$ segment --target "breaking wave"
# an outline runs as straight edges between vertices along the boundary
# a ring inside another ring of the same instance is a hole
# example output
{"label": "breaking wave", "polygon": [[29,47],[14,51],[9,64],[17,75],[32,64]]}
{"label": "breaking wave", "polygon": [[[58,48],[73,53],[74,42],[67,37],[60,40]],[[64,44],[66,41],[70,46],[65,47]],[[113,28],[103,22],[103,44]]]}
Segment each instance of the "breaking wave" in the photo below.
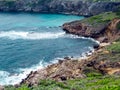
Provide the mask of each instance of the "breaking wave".
{"label": "breaking wave", "polygon": [[[75,39],[73,38],[89,39],[97,43],[99,43],[99,42],[91,38],[80,37],[75,35],[67,34],[64,33],[66,32],[55,32],[57,33],[51,32],[45,32],[41,33],[37,32],[32,32],[16,31],[1,31],[0,34],[0,38],[6,38],[14,40],[17,39],[23,39],[27,40],[25,39],[32,40],[47,39],[65,38],[71,38]],[[50,64],[55,63],[59,60],[57,59],[53,60],[51,60],[53,61],[49,63],[45,63],[44,60],[40,61],[40,63],[29,68],[20,68],[16,70],[19,71],[18,73],[14,74],[12,74],[6,71],[0,71],[0,85],[14,85],[20,83],[23,78],[24,80],[31,71],[35,71],[44,67]],[[77,58],[84,59],[82,58],[86,58],[86,55],[90,55],[93,51],[94,53],[94,51],[93,47],[89,47],[89,50],[87,52],[83,52],[80,57],[79,55]]]}
{"label": "breaking wave", "polygon": [[59,32],[55,33],[51,32],[45,32],[41,33],[37,32],[31,32],[17,31],[5,31],[7,32],[1,31],[0,34],[0,38],[5,38],[14,39],[12,40],[17,39],[27,39],[31,40],[42,39],[53,39],[58,38],[64,36],[65,33],[63,32]]}
{"label": "breaking wave", "polygon": [[65,32],[55,32],[57,33],[51,32],[44,32],[38,33],[40,32],[36,32],[30,31],[32,32],[17,31],[8,31],[4,32],[6,31],[1,31],[0,34],[0,38],[8,38],[13,40],[18,39],[24,39],[33,40],[46,39],[50,39],[63,38],[67,37],[68,38],[77,38],[86,39],[90,39],[90,40],[99,44],[99,42],[91,38],[82,37],[75,35],[69,34],[65,34]]}
{"label": "breaking wave", "polygon": [[44,65],[43,61],[44,60],[40,61],[40,63],[36,65],[31,66],[33,67],[27,68],[22,69],[22,68],[16,70],[20,72],[20,73],[16,74],[18,73],[14,74],[10,74],[9,72],[5,71],[0,71],[0,85],[14,85],[19,83],[23,80],[21,79],[25,79],[26,78],[28,74],[30,74],[31,71],[35,71],[44,67],[45,63]]}

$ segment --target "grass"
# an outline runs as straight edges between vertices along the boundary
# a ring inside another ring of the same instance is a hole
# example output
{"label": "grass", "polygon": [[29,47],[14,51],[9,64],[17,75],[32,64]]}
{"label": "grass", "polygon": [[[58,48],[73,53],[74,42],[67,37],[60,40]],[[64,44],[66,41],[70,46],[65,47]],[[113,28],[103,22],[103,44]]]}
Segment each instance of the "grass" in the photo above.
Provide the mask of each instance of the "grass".
{"label": "grass", "polygon": [[73,80],[69,80],[64,82],[58,82],[51,80],[41,80],[38,86],[29,87],[26,85],[25,85],[20,86],[22,87],[16,88],[12,86],[8,86],[4,89],[7,90],[120,90],[120,77],[118,76],[105,76],[99,75],[99,72],[98,74],[94,74],[90,73],[91,75],[86,78]]}
{"label": "grass", "polygon": [[[5,90],[120,90],[120,76],[115,76],[117,75],[112,76],[108,75],[103,75],[98,71],[91,67],[87,67],[83,69],[85,70],[83,71],[86,76],[86,78],[79,79],[69,80],[63,82],[59,82],[52,80],[40,80],[39,84],[37,86],[33,86],[29,87],[28,85],[21,85],[20,87],[8,86],[5,87]],[[115,51],[118,53],[113,54],[109,53],[110,54],[103,54],[101,53],[97,59],[98,61],[101,60],[108,60],[113,62],[117,62],[120,61],[119,56],[120,58],[120,53],[119,54],[120,50],[120,39],[119,39],[115,41],[117,42],[105,48],[106,49],[112,52],[113,51]]]}
{"label": "grass", "polygon": [[111,52],[116,52],[120,53],[120,42],[117,42],[107,47],[107,51],[108,50]]}
{"label": "grass", "polygon": [[96,25],[94,26],[101,24],[105,24],[109,22],[115,18],[120,18],[120,16],[118,12],[117,13],[113,12],[108,12],[104,13],[90,17],[81,21],[84,23],[86,23],[92,25]]}
{"label": "grass", "polygon": [[120,38],[116,40],[115,43],[114,43],[111,45],[105,48],[109,51],[112,52],[120,53]]}
{"label": "grass", "polygon": [[[108,75],[103,75],[98,71],[94,69],[91,67],[86,67],[84,71],[84,74],[88,77],[80,79],[68,80],[63,82],[59,82],[52,80],[40,80],[39,84],[36,86],[29,87],[28,85],[22,85],[19,87],[18,88],[13,86],[7,86],[6,85],[5,90],[120,90],[120,76],[115,76],[117,75],[112,76]],[[108,60],[113,62],[120,61],[119,59],[120,55],[120,53],[110,54],[111,53],[107,54],[100,54],[98,58],[97,59],[97,60],[101,59],[99,60]],[[112,51],[118,51],[116,52],[120,51],[120,39],[119,39],[115,41],[117,42],[116,43],[111,45],[106,48],[107,50]]]}

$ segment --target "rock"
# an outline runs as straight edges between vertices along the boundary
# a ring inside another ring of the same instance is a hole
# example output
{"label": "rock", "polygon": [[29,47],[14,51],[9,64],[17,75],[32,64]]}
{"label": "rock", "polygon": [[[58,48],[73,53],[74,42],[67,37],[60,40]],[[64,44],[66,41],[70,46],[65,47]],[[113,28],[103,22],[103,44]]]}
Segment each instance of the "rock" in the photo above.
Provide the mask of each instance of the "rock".
{"label": "rock", "polygon": [[[120,36],[120,30],[117,29],[117,25],[120,23],[120,19],[119,18],[117,19],[112,19],[114,20],[104,22],[103,20],[103,22],[101,21],[102,22],[98,21],[99,22],[95,21],[100,19],[98,18],[101,18],[105,15],[108,15],[109,17],[109,14],[113,15],[111,14],[113,13],[105,13],[103,14],[102,14],[85,19],[76,21],[75,21],[68,23],[63,24],[63,30],[67,33],[73,34],[86,37],[90,37],[95,39],[99,41],[100,42],[111,42],[119,38]],[[93,20],[92,22],[90,21]],[[96,16],[97,18],[95,18]]]}
{"label": "rock", "polygon": [[63,60],[62,63],[58,63],[50,65],[48,65],[50,66],[43,69],[38,70],[37,73],[32,72],[32,73],[29,74],[27,78],[22,81],[21,84],[25,83],[29,85],[36,85],[38,84],[40,80],[46,79],[50,79],[58,81],[62,81],[70,79],[81,78],[82,78],[86,75],[82,74],[82,69],[84,66],[84,62],[86,61],[71,60]]}
{"label": "rock", "polygon": [[63,63],[63,60],[60,60],[58,61],[60,65],[61,64]]}
{"label": "rock", "polygon": [[64,57],[65,60],[71,60],[71,58],[69,57]]}
{"label": "rock", "polygon": [[111,44],[109,43],[100,43],[100,46],[101,48],[107,46]]}
{"label": "rock", "polygon": [[58,1],[54,0],[8,0],[10,1],[6,0],[2,0],[1,2],[0,0],[0,11],[19,11],[32,12],[49,13],[56,13],[71,14],[87,16],[95,15],[103,12],[113,11],[117,11],[119,9],[120,3],[120,2],[110,2],[112,1],[104,2],[105,1],[97,2],[92,2],[88,0],[56,0]]}
{"label": "rock", "polygon": [[107,50],[103,51],[104,54],[108,54],[111,53]]}
{"label": "rock", "polygon": [[97,44],[93,46],[94,49],[98,49],[99,48],[99,44]]}
{"label": "rock", "polygon": [[64,76],[62,76],[59,78],[63,81],[67,80],[68,79]]}

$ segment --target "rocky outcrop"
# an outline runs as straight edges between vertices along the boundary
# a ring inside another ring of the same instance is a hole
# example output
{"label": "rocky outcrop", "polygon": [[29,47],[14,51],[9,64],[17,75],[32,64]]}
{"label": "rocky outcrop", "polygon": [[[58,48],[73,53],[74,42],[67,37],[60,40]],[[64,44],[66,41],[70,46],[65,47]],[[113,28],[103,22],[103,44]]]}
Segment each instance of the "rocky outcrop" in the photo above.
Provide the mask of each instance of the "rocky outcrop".
{"label": "rocky outcrop", "polygon": [[[118,28],[116,27],[120,25],[120,19],[118,18],[114,19],[110,21],[108,20],[109,21],[105,20],[107,21],[100,21],[101,20],[102,20],[102,16],[98,17],[100,18],[92,17],[84,20],[69,22],[71,23],[65,23],[63,26],[63,30],[67,32],[66,33],[74,34],[77,35],[81,36],[90,37],[95,39],[101,42],[111,42],[120,37],[120,28]],[[92,23],[89,21],[93,20]],[[94,20],[94,18],[95,18],[97,19]],[[99,21],[98,21],[95,20],[99,20]]]}
{"label": "rocky outcrop", "polygon": [[100,71],[102,74],[107,74],[111,75],[115,74],[120,75],[120,62],[116,62],[104,61],[100,60],[102,61],[92,60],[94,61],[90,61],[87,65],[88,67],[92,67],[96,70]]}
{"label": "rocky outcrop", "polygon": [[104,37],[106,36],[107,39],[112,42],[120,37],[120,28],[117,27],[120,26],[120,19],[113,19],[110,23],[105,30]]}
{"label": "rocky outcrop", "polygon": [[33,12],[50,13],[57,13],[72,14],[88,16],[95,15],[103,12],[112,11],[116,11],[118,10],[120,6],[120,2],[110,2],[112,1],[106,2],[102,2],[104,1],[98,2],[91,2],[88,0],[0,0],[0,11],[20,11]]}
{"label": "rocky outcrop", "polygon": [[[107,74],[110,75],[120,75],[120,59],[118,58],[120,55],[119,53],[111,54],[111,52],[107,51],[106,52],[106,48],[105,50],[103,46],[102,48],[100,48],[96,51],[90,56],[86,59],[81,60],[77,59],[78,60],[66,58],[65,60],[59,60],[59,62],[55,64],[50,65],[45,68],[38,70],[34,72],[31,72],[26,79],[25,79],[19,84],[28,84],[30,86],[34,85],[38,85],[40,80],[45,80],[50,79],[58,81],[64,81],[72,79],[79,79],[87,77],[87,73],[101,73],[103,75]],[[114,59],[116,60],[111,60]]]}
{"label": "rocky outcrop", "polygon": [[96,55],[95,52],[92,57],[93,58],[90,58],[86,65],[86,66],[91,67],[92,67],[96,70],[97,70],[103,74],[104,76],[104,74],[115,75],[120,75],[120,59],[118,58],[120,55],[120,53],[119,52],[115,53],[113,53],[109,51],[104,48],[102,49],[98,49],[100,50],[96,51]]}
{"label": "rocky outcrop", "polygon": [[81,61],[76,60],[72,60],[68,59],[70,60],[59,60],[59,62],[55,64],[50,65],[43,69],[41,69],[35,72],[31,72],[26,79],[24,79],[21,83],[21,84],[25,83],[29,85],[36,85],[38,84],[40,80],[49,79],[55,80],[58,81],[64,81],[69,79],[73,79],[82,78],[86,76],[82,73],[82,71],[85,65],[84,62],[85,64],[85,60]]}

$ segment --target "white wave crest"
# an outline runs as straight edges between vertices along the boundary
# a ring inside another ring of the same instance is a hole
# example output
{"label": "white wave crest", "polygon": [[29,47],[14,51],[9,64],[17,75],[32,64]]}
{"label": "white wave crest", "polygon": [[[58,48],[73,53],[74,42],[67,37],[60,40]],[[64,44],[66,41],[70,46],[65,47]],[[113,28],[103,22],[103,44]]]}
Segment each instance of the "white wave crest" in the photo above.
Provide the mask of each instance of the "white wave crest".
{"label": "white wave crest", "polygon": [[32,32],[18,31],[1,31],[0,34],[0,38],[8,38],[13,40],[18,39],[23,39],[34,40],[45,39],[49,39],[64,38],[77,38],[84,39],[88,39],[99,44],[99,41],[97,41],[93,39],[88,37],[88,38],[75,35],[69,34],[65,34],[65,32],[54,32],[56,33],[52,32],[40,32],[42,33],[38,32]]}
{"label": "white wave crest", "polygon": [[[31,66],[33,67],[27,68],[20,68],[16,70],[20,72],[19,74],[14,74],[12,75],[8,72],[4,71],[0,71],[0,85],[13,85],[18,84],[23,80],[21,79],[25,79],[28,75],[28,73],[29,75],[31,71],[35,71],[39,69],[41,69],[47,66],[58,62],[58,60],[64,60],[64,56],[63,58],[56,57],[58,58],[56,58],[53,60],[49,62],[44,62],[44,60],[40,61],[40,63],[36,65]],[[78,60],[85,59],[87,58],[87,55],[91,55],[94,51],[95,50],[91,47],[87,47],[89,48],[89,51],[85,52],[82,53],[81,56],[74,56],[74,59],[80,59]]]}
{"label": "white wave crest", "polygon": [[92,38],[88,37],[79,36],[71,34],[67,34],[65,37],[73,38],[77,38],[90,40],[97,43],[98,44],[100,44],[100,42]]}
{"label": "white wave crest", "polygon": [[5,71],[0,71],[0,85],[12,85],[19,84],[22,80],[23,78],[24,80],[31,71],[35,71],[44,67],[43,65],[44,65],[43,61],[40,62],[40,63],[29,68],[27,68],[21,69],[23,68],[17,70],[20,71],[20,74],[15,74],[11,75],[9,72]]}
{"label": "white wave crest", "polygon": [[4,32],[6,31],[1,31],[0,34],[0,38],[4,38],[15,39],[27,39],[31,40],[42,39],[53,39],[61,37],[63,37],[65,33],[63,32],[56,32],[58,33],[50,32],[45,32],[41,33],[37,32],[31,32],[17,31],[8,31]]}

